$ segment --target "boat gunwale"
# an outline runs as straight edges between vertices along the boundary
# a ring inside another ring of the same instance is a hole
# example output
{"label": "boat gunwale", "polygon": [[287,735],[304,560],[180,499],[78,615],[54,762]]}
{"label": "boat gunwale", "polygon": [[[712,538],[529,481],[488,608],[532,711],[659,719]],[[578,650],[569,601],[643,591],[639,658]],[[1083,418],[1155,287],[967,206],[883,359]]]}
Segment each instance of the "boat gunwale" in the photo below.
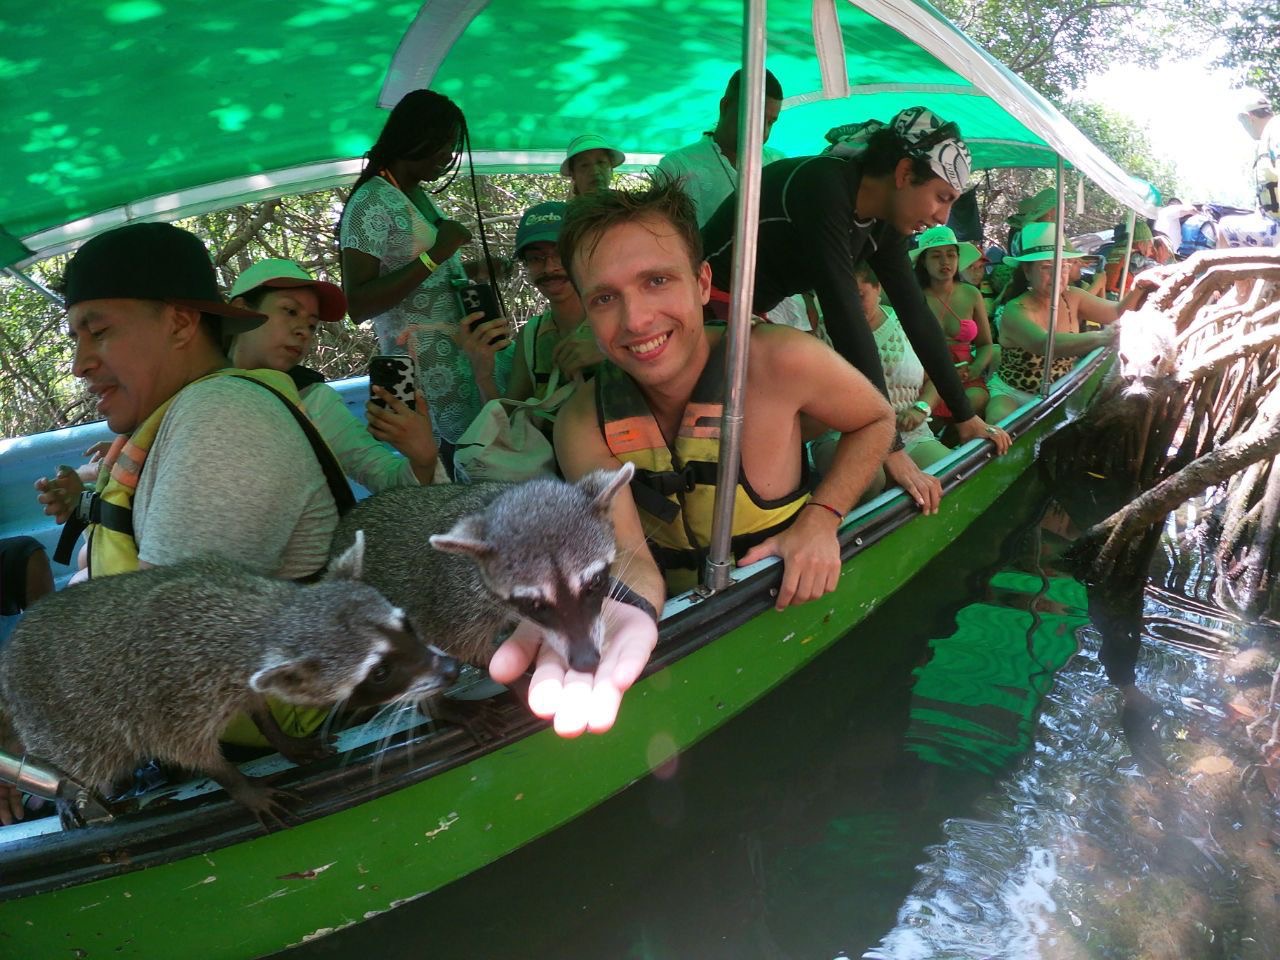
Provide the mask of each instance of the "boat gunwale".
{"label": "boat gunwale", "polygon": [[[111,823],[29,837],[0,846],[0,902],[26,898],[196,856],[263,836],[261,825],[243,807],[220,790],[175,804],[131,811]],[[292,824],[307,823],[410,787],[458,767],[480,760],[550,726],[530,713],[522,699],[510,691],[495,702],[506,705],[505,730],[480,745],[459,726],[438,728],[427,719],[385,741],[358,746],[319,763],[288,769],[272,777],[272,786],[304,795]],[[772,592],[781,581],[782,565],[777,561],[734,581],[727,591],[689,603],[662,620],[658,646],[638,683],[709,644],[770,608],[775,601]],[[850,514],[840,532],[842,565],[887,537],[919,513],[915,504],[902,491],[885,501],[876,500]],[[1110,353],[1099,349],[1057,383],[1049,397],[1030,405],[1005,425],[1015,440],[1055,413],[1092,376]],[[946,493],[962,484],[994,459],[991,445],[971,442],[971,449],[960,448],[937,475]]]}

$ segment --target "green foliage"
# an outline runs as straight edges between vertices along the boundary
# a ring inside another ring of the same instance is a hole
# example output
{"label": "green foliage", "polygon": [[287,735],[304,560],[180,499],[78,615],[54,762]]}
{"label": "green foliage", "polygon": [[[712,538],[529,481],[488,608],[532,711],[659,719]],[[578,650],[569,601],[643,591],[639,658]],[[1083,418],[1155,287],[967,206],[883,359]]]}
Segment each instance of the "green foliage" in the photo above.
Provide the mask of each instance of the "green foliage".
{"label": "green foliage", "polygon": [[[1130,119],[1096,102],[1080,101],[1067,104],[1063,110],[1066,117],[1127,172],[1154,184],[1164,198],[1182,193],[1172,162],[1151,154],[1145,129]],[[1085,219],[1079,225],[1081,230],[1103,229],[1127,216],[1127,210],[1091,183],[1086,183]]]}
{"label": "green foliage", "polygon": [[[25,285],[6,277],[0,280],[0,432],[5,437],[19,436],[84,420],[92,417],[92,406],[70,372],[70,343],[66,335],[62,311]],[[31,273],[38,281],[47,282],[50,274],[61,275],[65,258],[52,258]]]}
{"label": "green foliage", "polygon": [[1259,88],[1268,94],[1274,103],[1280,100],[1280,9],[1273,0],[1248,0],[1236,6],[1226,24],[1225,35],[1228,52],[1216,62],[1238,72],[1245,83]]}
{"label": "green foliage", "polygon": [[[1151,153],[1144,130],[1124,116],[1096,103],[1071,101],[1069,94],[1085,85],[1088,79],[1118,63],[1154,64],[1160,58],[1181,53],[1209,41],[1221,28],[1224,12],[1220,4],[1204,0],[1137,2],[1122,0],[934,0],[937,7],[1005,65],[1053,103],[1101,149],[1128,172],[1154,183],[1166,197],[1178,192],[1173,165]],[[1006,218],[1014,213],[1018,200],[1054,183],[1052,171],[1003,170],[985,175],[978,192],[988,242],[1006,242]],[[1125,209],[1097,187],[1086,183],[1084,215],[1074,215],[1076,176],[1067,174],[1067,232],[1076,233],[1108,228],[1127,215]]]}
{"label": "green foliage", "polygon": [[[1082,101],[1065,105],[1064,114],[1101,149],[1127,171],[1156,185],[1164,197],[1179,193],[1175,171],[1169,162],[1153,156],[1147,146],[1145,131],[1138,124],[1098,103]],[[1006,244],[1009,230],[1005,220],[1015,213],[1018,201],[1054,184],[1054,173],[1050,170],[1006,169],[978,175],[978,197],[987,243]],[[1084,213],[1075,214],[1079,175],[1068,169],[1065,178],[1065,195],[1067,235],[1074,235],[1110,228],[1128,216],[1128,210],[1091,182],[1085,181]]]}
{"label": "green foliage", "polygon": [[[0,277],[0,427],[5,437],[21,436],[96,419],[93,405],[71,373],[72,352],[62,311],[36,292],[11,277]],[[341,284],[337,226],[346,197],[346,190],[328,190],[229,208],[178,222],[205,240],[225,289],[244,268],[260,259],[270,257],[293,259],[317,277]],[[518,220],[524,208],[549,199],[568,199],[568,181],[553,175],[505,175],[477,178],[476,184],[490,255],[500,276],[508,274],[501,285],[508,313],[518,326],[544,307],[540,297],[525,278],[523,267],[509,265]],[[369,356],[376,352],[376,340],[370,325],[359,327],[347,322],[321,325],[314,351],[306,362],[332,380],[365,372]],[[436,198],[446,215],[468,225],[477,239],[461,252],[465,260],[485,261],[475,217],[477,208],[469,178],[460,177]],[[57,290],[67,259],[58,257],[34,264],[26,272],[39,283]],[[616,181],[621,186],[634,179],[626,176]]]}
{"label": "green foliage", "polygon": [[1223,15],[1220,5],[1209,0],[1064,0],[934,0],[938,8],[1016,74],[1050,100],[1056,101],[1086,84],[1088,78],[1118,63],[1153,64],[1162,56],[1188,49],[1211,38]]}

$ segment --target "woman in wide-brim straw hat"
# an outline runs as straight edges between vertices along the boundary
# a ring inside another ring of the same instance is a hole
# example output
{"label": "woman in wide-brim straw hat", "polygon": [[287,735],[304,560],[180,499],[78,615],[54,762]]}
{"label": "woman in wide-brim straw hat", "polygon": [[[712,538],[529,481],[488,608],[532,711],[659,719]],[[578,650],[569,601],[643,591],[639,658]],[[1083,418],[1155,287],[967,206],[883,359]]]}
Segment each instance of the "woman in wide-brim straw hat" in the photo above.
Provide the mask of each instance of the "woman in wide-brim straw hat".
{"label": "woman in wide-brim straw hat", "polygon": [[[917,247],[909,253],[915,272],[928,304],[945,335],[952,359],[974,411],[980,414],[985,411],[988,399],[985,379],[995,360],[995,350],[984,302],[978,287],[956,280],[962,272],[982,257],[974,244],[961,244],[949,226],[938,226],[925,231],[920,237]],[[950,419],[952,414],[946,403],[939,400],[933,411],[936,416]]]}
{"label": "woman in wide-brim straw hat", "polygon": [[[876,120],[836,128],[826,134],[830,147],[823,155],[785,159],[768,164],[762,172],[753,311],[763,317],[787,296],[815,291],[826,328],[835,349],[885,393],[885,380],[875,342],[867,324],[852,269],[864,260],[874,268],[908,338],[933,383],[955,413],[960,437],[991,439],[1003,453],[1011,439],[973,412],[942,334],[912,274],[906,248],[911,234],[946,221],[953,203],[969,185],[970,155],[955,124],[947,123],[922,106],[899,111],[887,124]],[[712,271],[712,301],[727,304],[732,268],[736,197],[730,194],[702,228],[703,246]],[[924,474],[898,445],[885,462],[887,472],[927,513],[936,511],[942,489],[936,478]]]}
{"label": "woman in wide-brim straw hat", "polygon": [[1027,225],[1037,222],[1056,222],[1058,194],[1054,187],[1046,187],[1030,197],[1024,197],[1018,203],[1016,212],[1006,220],[1010,230],[1007,244],[1010,254],[1015,256],[1020,253],[1019,238],[1021,230]]}
{"label": "woman in wide-brim straw hat", "polygon": [[[1032,223],[1021,230],[1021,254],[1016,257],[1006,256],[1003,262],[1017,264],[1017,270],[996,312],[1001,354],[998,369],[987,384],[991,395],[986,414],[993,419],[1004,418],[1038,397],[1046,355],[1053,284],[1053,261],[1056,244],[1056,225],[1052,223]],[[1110,346],[1116,337],[1115,319],[1144,298],[1147,287],[1137,287],[1118,304],[1066,285],[1070,261],[1085,256],[1076,250],[1062,250],[1062,283],[1055,327],[1054,358],[1049,375],[1055,381],[1070,371],[1077,359],[1098,347]],[[1102,326],[1100,331],[1080,332],[1084,320]]]}

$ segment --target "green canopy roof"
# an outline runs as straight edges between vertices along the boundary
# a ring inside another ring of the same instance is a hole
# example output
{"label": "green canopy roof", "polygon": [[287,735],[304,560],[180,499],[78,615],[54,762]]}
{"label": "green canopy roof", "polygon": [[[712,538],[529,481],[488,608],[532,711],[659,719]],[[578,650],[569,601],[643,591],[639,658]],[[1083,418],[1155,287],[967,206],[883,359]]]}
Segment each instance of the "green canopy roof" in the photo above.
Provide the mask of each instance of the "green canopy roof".
{"label": "green canopy roof", "polygon": [[[648,164],[712,126],[725,82],[741,57],[741,0],[431,0],[425,4],[353,0],[46,0],[0,13],[0,265],[24,263],[73,246],[88,236],[130,219],[170,219],[239,202],[334,185],[354,177],[391,104],[406,90],[428,85],[457,99],[468,119],[477,166],[485,172],[555,170],[571,137],[595,131],[619,144],[634,167]],[[768,14],[768,64],[788,95],[769,144],[792,156],[818,152],[827,128],[922,103],[961,125],[980,167],[1053,165],[1057,152],[1124,203],[1149,211],[1144,193],[1043,100],[926,4],[909,0],[775,0]]]}

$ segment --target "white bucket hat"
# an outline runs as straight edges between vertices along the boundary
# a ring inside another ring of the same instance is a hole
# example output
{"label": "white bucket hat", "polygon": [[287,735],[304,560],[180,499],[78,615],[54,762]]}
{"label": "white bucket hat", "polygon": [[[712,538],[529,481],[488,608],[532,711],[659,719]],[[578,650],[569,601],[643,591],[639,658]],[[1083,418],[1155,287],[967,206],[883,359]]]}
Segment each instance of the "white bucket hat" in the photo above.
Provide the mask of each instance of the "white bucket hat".
{"label": "white bucket hat", "polygon": [[983,256],[975,245],[965,242],[960,242],[951,228],[944,225],[931,228],[921,233],[916,247],[907,253],[913,265],[923,253],[929,249],[948,246],[956,246],[958,255],[957,271],[964,271]]}
{"label": "white bucket hat", "polygon": [[611,165],[615,168],[625,162],[626,158],[624,153],[611,145],[602,137],[596,134],[584,134],[572,139],[566,151],[566,156],[560,167],[560,174],[565,177],[571,177],[571,162],[574,156],[587,150],[600,149],[608,152],[611,160]]}

